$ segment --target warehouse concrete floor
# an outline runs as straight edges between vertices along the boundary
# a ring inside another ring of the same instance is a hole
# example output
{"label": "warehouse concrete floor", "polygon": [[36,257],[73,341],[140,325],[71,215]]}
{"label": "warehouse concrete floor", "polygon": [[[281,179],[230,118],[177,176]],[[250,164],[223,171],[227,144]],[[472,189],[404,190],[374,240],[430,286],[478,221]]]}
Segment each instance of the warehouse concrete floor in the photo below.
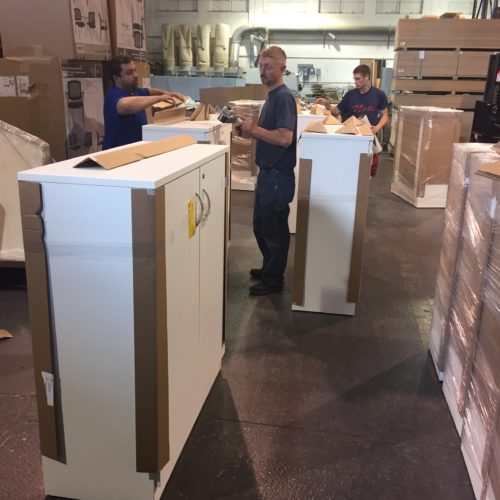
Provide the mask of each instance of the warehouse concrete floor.
{"label": "warehouse concrete floor", "polygon": [[[470,500],[474,498],[460,450],[459,440],[441,392],[427,348],[444,213],[439,209],[416,209],[390,194],[391,159],[385,156],[371,186],[361,298],[354,317],[292,312],[290,287],[293,273],[293,243],[285,293],[259,297],[248,297],[249,268],[259,266],[258,252],[251,230],[252,192],[232,192],[232,238],[229,256],[228,325],[225,356],[222,369],[161,499],[289,500],[336,499]],[[7,328],[15,337],[0,342],[0,500],[44,499],[39,451],[28,313],[22,271],[0,269],[0,328]]]}

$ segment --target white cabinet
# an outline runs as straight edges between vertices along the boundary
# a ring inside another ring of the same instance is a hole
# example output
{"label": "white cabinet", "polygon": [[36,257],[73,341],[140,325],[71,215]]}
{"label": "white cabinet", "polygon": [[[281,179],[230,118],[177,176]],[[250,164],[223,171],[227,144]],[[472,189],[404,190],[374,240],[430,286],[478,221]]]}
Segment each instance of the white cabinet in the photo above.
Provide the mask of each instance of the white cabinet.
{"label": "white cabinet", "polygon": [[185,121],[169,124],[163,124],[159,123],[144,125],[142,129],[143,140],[156,140],[182,134],[188,135],[197,141],[211,144],[230,145],[231,141],[232,125],[227,123],[223,123],[218,121],[201,120],[199,121]]}
{"label": "white cabinet", "polygon": [[[111,170],[96,168],[73,168],[76,158],[19,173],[29,301],[34,343],[34,358],[45,492],[49,495],[83,499],[159,499],[220,367],[223,345],[224,277],[228,147],[197,144]],[[192,222],[198,223],[195,232],[189,230]]]}
{"label": "white cabinet", "polygon": [[371,157],[373,136],[362,136],[334,134],[340,126],[327,126],[328,134],[303,132],[300,141],[300,170],[294,274],[293,310],[353,315],[359,294],[361,278],[364,230],[366,223]]}
{"label": "white cabinet", "polygon": [[299,113],[297,116],[297,161],[295,169],[294,168],[296,183],[294,197],[290,205],[290,212],[288,220],[289,230],[291,234],[295,234],[296,232],[297,205],[298,191],[298,187],[300,175],[300,140],[302,132],[307,125],[311,122],[324,120],[325,116],[323,115],[315,115],[308,113]]}

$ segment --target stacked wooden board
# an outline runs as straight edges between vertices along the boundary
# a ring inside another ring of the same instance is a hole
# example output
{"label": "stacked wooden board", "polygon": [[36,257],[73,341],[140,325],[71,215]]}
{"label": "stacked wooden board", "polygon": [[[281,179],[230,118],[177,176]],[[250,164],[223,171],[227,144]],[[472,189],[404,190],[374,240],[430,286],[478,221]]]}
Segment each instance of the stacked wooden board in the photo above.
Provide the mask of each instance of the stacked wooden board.
{"label": "stacked wooden board", "polygon": [[421,19],[401,19],[398,23],[395,38],[394,76],[391,87],[391,98],[394,106],[434,106],[448,108],[464,110],[460,141],[469,143],[475,101],[481,100],[484,92],[490,54],[500,50],[500,19],[459,19],[423,18]]}

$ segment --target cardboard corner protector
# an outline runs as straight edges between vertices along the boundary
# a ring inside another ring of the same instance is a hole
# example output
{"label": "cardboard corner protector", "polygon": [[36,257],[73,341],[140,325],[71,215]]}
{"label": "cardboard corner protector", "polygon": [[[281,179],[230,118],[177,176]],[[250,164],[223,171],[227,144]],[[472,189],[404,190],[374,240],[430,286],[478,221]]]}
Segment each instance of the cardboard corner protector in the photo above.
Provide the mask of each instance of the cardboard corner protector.
{"label": "cardboard corner protector", "polygon": [[145,143],[135,144],[122,148],[115,148],[108,151],[97,153],[89,156],[73,166],[76,168],[83,167],[102,167],[108,170],[178,149],[197,143],[196,140],[187,135],[179,135],[164,139]]}

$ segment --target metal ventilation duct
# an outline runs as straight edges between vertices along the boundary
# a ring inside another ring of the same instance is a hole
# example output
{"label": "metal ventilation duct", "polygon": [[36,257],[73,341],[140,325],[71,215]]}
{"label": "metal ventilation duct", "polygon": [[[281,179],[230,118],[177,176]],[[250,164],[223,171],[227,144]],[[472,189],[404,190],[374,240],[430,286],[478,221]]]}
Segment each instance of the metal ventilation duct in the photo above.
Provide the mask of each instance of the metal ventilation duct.
{"label": "metal ventilation duct", "polygon": [[235,29],[231,39],[229,62],[230,67],[239,67],[239,54],[241,43],[243,38],[251,35],[263,35],[266,45],[280,41],[298,42],[297,38],[304,38],[304,40],[317,38],[324,41],[329,33],[335,33],[335,42],[349,41],[351,44],[354,40],[363,43],[381,41],[387,42],[388,48],[393,41],[394,35],[394,30],[392,26],[376,26],[348,28],[331,27],[313,28],[275,28],[261,27],[241,26]]}

